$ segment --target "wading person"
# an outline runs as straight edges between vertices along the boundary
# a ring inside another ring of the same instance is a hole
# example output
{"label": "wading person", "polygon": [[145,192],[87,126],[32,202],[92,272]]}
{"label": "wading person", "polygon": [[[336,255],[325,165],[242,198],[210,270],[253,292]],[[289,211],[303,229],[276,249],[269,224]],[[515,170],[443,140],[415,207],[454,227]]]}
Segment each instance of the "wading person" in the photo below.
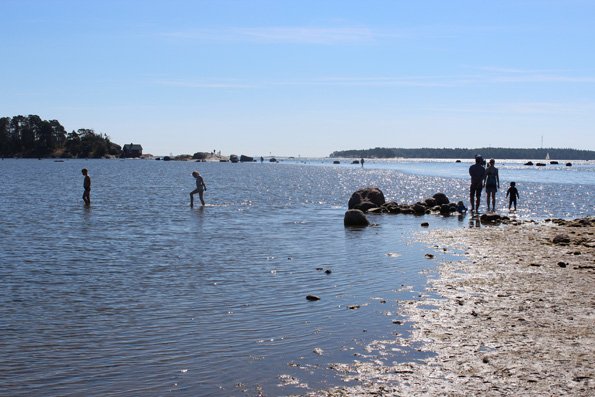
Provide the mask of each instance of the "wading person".
{"label": "wading person", "polygon": [[491,199],[491,210],[495,212],[495,197],[496,193],[499,188],[499,179],[498,170],[495,166],[495,160],[491,159],[486,170],[485,181],[486,198],[487,202],[488,212],[490,211],[490,197]]}
{"label": "wading person", "polygon": [[514,204],[514,209],[516,212],[517,206],[517,200],[519,197],[519,193],[516,187],[516,183],[514,182],[510,182],[510,186],[508,190],[507,191],[506,195],[509,199],[509,211]]}
{"label": "wading person", "polygon": [[91,183],[91,179],[86,168],[84,168],[81,170],[83,177],[84,175],[84,184],[83,182],[84,192],[82,198],[86,205],[90,205],[90,197]]}
{"label": "wading person", "polygon": [[192,171],[192,175],[196,180],[196,189],[191,192],[190,195],[190,205],[192,208],[194,203],[194,199],[193,195],[197,193],[199,194],[200,201],[204,207],[205,203],[203,196],[203,192],[207,190],[204,180],[198,171],[194,171],[193,173]]}
{"label": "wading person", "polygon": [[483,166],[483,158],[479,155],[475,155],[475,164],[471,165],[469,169],[469,175],[471,176],[470,193],[470,200],[471,212],[479,212],[479,209],[481,194],[485,177],[485,169]]}

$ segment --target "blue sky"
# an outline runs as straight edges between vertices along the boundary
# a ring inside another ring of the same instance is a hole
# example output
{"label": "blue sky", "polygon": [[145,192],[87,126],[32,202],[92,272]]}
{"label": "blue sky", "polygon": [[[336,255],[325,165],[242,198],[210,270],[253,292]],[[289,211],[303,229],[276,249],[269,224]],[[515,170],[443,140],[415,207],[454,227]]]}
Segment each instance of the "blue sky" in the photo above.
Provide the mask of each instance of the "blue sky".
{"label": "blue sky", "polygon": [[142,143],[146,153],[163,155],[219,150],[224,154],[295,156],[325,156],[336,150],[378,147],[541,147],[566,147],[595,150],[595,0],[409,1],[201,0],[0,0],[0,85],[0,116],[36,114],[45,119],[58,119],[67,129],[90,128],[109,135],[115,143]]}

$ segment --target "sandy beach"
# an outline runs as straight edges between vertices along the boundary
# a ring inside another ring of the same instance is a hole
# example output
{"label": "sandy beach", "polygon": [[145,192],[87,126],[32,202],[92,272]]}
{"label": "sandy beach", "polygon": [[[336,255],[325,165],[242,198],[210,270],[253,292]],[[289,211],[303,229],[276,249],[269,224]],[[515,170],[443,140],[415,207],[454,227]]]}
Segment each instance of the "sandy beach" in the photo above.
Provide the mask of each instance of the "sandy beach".
{"label": "sandy beach", "polygon": [[[436,252],[461,252],[460,259],[439,265],[439,276],[429,281],[428,292],[417,300],[399,302],[403,314],[407,315],[414,327],[413,335],[388,341],[378,341],[368,346],[369,356],[350,363],[331,365],[351,385],[309,394],[319,396],[473,396],[595,396],[595,218],[568,221],[556,220],[444,231],[432,230],[420,234],[420,239]],[[424,351],[435,352],[434,356],[421,363],[395,363],[386,352],[399,350],[399,346],[415,346]]]}

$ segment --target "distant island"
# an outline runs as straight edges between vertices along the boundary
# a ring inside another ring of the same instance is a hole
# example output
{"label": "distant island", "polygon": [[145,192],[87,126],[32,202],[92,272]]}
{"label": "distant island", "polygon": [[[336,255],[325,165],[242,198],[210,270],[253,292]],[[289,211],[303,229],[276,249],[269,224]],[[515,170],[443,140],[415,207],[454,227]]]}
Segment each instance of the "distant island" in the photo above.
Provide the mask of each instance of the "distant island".
{"label": "distant island", "polygon": [[509,159],[545,159],[578,160],[591,160],[595,159],[595,151],[564,148],[537,148],[533,149],[529,148],[525,149],[513,148],[500,148],[488,147],[467,149],[461,148],[417,148],[413,149],[401,148],[377,148],[370,149],[336,151],[330,154],[330,158],[423,158],[472,159],[477,154],[481,154],[484,158]]}
{"label": "distant island", "polygon": [[93,129],[80,129],[67,133],[64,127],[56,120],[43,120],[37,115],[5,117],[0,118],[0,157],[25,157],[34,158],[49,157],[72,158],[89,158],[120,157],[122,153],[122,147],[110,141],[108,135],[96,133]]}

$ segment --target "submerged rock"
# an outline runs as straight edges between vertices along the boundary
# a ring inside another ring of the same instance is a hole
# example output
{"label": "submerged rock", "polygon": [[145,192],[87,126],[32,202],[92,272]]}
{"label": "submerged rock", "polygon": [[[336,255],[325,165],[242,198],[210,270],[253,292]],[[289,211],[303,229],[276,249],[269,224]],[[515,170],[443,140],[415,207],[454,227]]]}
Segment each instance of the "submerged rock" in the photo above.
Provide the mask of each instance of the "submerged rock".
{"label": "submerged rock", "polygon": [[364,213],[364,212],[358,209],[351,209],[345,212],[344,219],[344,226],[349,227],[364,227],[369,226],[369,222]]}

